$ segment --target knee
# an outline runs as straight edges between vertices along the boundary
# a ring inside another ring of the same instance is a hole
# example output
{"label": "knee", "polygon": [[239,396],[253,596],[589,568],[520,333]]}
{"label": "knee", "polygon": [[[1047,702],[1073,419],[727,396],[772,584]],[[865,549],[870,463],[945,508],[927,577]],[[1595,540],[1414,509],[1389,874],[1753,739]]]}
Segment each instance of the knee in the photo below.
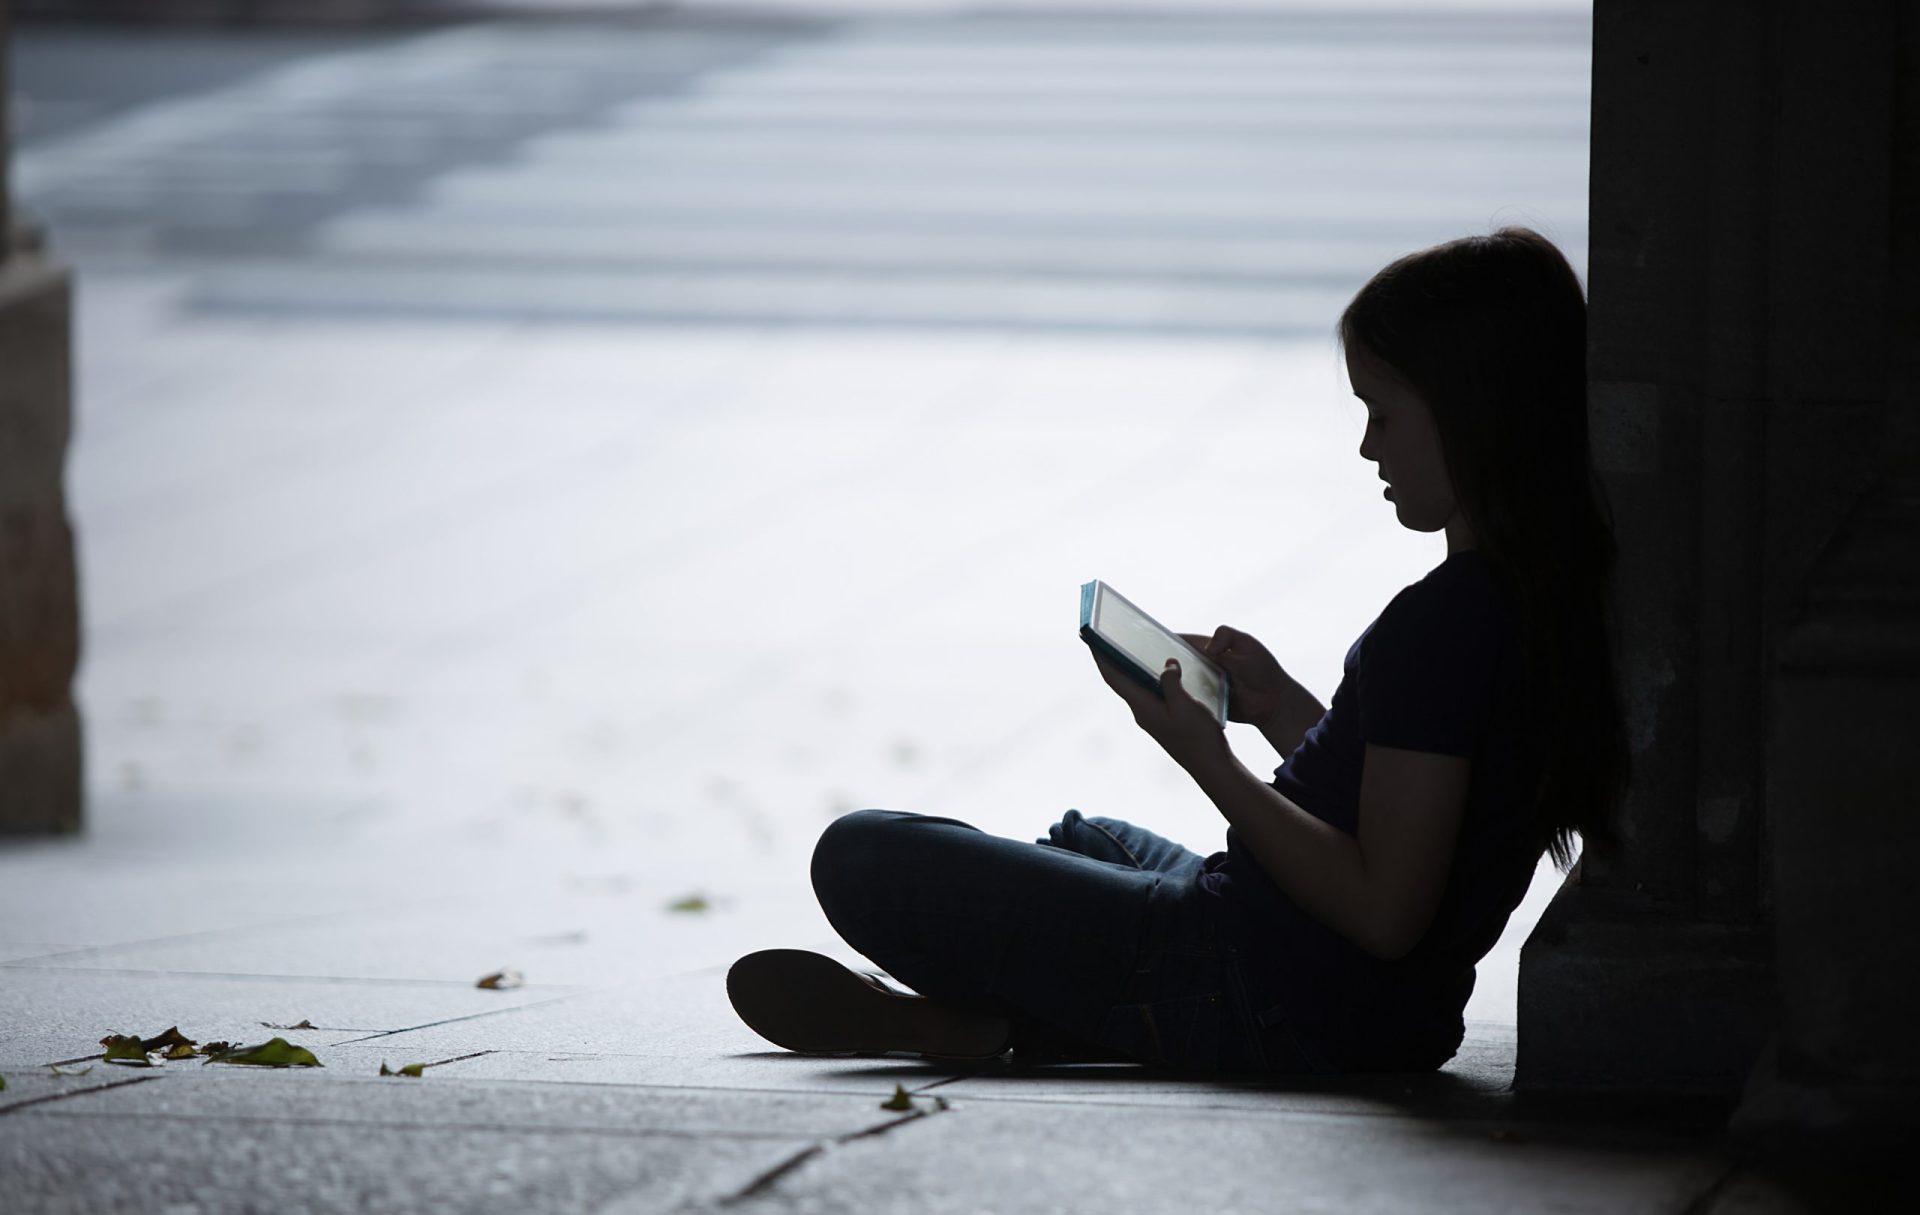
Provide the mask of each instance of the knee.
{"label": "knee", "polygon": [[811,882],[823,907],[829,910],[841,903],[844,892],[865,885],[870,888],[872,876],[897,846],[901,824],[918,816],[907,812],[879,809],[865,809],[844,814],[826,827],[816,844],[810,866]]}

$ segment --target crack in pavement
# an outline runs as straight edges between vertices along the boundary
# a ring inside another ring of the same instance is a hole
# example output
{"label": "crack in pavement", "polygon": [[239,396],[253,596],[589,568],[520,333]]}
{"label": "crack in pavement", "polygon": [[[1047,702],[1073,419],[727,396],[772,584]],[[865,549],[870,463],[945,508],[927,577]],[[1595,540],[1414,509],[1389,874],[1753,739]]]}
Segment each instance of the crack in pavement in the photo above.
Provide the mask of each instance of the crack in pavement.
{"label": "crack in pavement", "polygon": [[65,1099],[88,1093],[96,1093],[140,1083],[160,1079],[160,1075],[141,1075],[109,1083],[80,1087],[75,1089],[23,1100],[0,1106],[0,1117],[32,1106]]}
{"label": "crack in pavement", "polygon": [[822,1139],[802,1149],[755,1177],[738,1190],[719,1199],[718,1205],[724,1207],[737,1205],[767,1192],[781,1180],[808,1162],[840,1146],[862,1139],[877,1137],[906,1124],[945,1112],[952,1107],[943,1098],[936,1098],[932,1109],[915,1109],[901,1116],[864,1129],[828,1139]]}

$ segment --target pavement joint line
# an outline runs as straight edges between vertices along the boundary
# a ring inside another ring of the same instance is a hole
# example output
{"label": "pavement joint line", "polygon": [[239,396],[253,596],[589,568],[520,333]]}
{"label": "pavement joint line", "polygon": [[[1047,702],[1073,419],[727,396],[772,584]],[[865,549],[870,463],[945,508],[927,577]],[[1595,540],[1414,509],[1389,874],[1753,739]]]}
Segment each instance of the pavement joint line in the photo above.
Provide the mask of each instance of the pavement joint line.
{"label": "pavement joint line", "polygon": [[496,1049],[486,1049],[465,1054],[424,1064],[424,1067],[431,1068],[497,1053]]}
{"label": "pavement joint line", "polygon": [[[0,968],[33,968],[28,963],[42,963],[54,959],[145,948],[225,935],[278,930],[308,923],[346,918],[362,918],[376,911],[384,913],[407,909],[418,909],[445,902],[458,902],[459,896],[423,900],[410,900],[395,905],[369,910],[317,912],[262,924],[218,927],[103,945],[94,945],[0,963]],[[86,969],[69,967],[38,967],[48,969]]]}
{"label": "pavement joint line", "polygon": [[[486,1123],[454,1123],[424,1120],[376,1120],[340,1118],[308,1118],[283,1113],[271,1116],[190,1113],[174,1109],[162,1111],[112,1110],[45,1111],[41,1116],[71,1119],[109,1119],[121,1121],[162,1120],[168,1123],[186,1122],[204,1124],[241,1123],[252,1126],[267,1124],[300,1127],[333,1127],[369,1130],[421,1130],[509,1134],[580,1135],[608,1138],[655,1138],[754,1142],[795,1140],[803,1136],[792,1132],[760,1132],[705,1128],[686,1129],[666,1127],[615,1127],[571,1124],[544,1126]],[[139,1081],[130,1081],[87,1089],[83,1092],[99,1092]],[[12,1110],[54,1098],[44,1097],[7,1107]]]}
{"label": "pavement joint line", "polygon": [[550,999],[514,1005],[508,1007],[483,1011],[421,1024],[376,1032],[363,1037],[343,1040],[328,1045],[335,1047],[357,1044],[392,1036],[456,1023],[543,1007],[574,998],[596,989],[585,989]]}
{"label": "pavement joint line", "polygon": [[[184,971],[129,967],[51,966],[15,961],[0,964],[0,969],[52,971],[67,974],[130,976],[175,979],[251,980],[271,982],[292,982],[330,985],[403,986],[473,988],[473,982],[461,979],[387,978],[235,972]],[[564,998],[607,989],[580,985],[540,984],[542,989],[564,992]]]}
{"label": "pavement joint line", "polygon": [[929,1083],[917,1086],[912,1091],[917,1094],[927,1092],[931,1090],[969,1077],[964,1074],[947,1076]]}
{"label": "pavement joint line", "polygon": [[931,1110],[916,1109],[898,1118],[888,1120],[870,1127],[833,1138],[820,1140],[799,1151],[753,1179],[740,1189],[717,1200],[720,1206],[732,1206],[749,1200],[770,1190],[783,1178],[797,1170],[807,1162],[847,1143],[884,1134],[898,1127],[949,1110],[949,1106],[942,1104]]}
{"label": "pavement joint line", "polygon": [[1464,1125],[1489,1126],[1528,1131],[1544,1140],[1564,1132],[1598,1132],[1620,1136],[1637,1143],[1656,1141],[1661,1146],[1673,1149],[1711,1150],[1716,1147],[1719,1130],[1706,1130],[1696,1135],[1684,1131],[1640,1130],[1629,1127],[1589,1126],[1580,1123],[1533,1116],[1517,1117],[1499,1110],[1483,1113],[1441,1107],[1428,1112],[1383,1109],[1377,1110],[1273,1108],[1268,1109],[1238,1105],[1194,1104],[1106,1099],[1027,1097],[1004,1097],[971,1092],[952,1101],[973,1104],[1023,1104],[1054,1107],[1084,1107],[1222,1115],[1243,1118],[1249,1116],[1286,1121],[1383,1120],[1426,1124],[1439,1128]]}
{"label": "pavement joint line", "polygon": [[140,1075],[103,1084],[80,1087],[67,1091],[39,1096],[0,1106],[0,1117],[29,1107],[65,1099],[87,1093],[99,1092],[160,1079],[160,1075]]}

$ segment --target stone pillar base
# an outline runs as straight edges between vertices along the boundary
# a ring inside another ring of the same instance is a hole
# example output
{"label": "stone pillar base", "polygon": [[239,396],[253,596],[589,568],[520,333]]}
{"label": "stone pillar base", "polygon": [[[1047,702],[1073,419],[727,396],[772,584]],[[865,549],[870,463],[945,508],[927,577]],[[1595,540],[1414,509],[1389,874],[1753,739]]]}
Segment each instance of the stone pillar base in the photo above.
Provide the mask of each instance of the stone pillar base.
{"label": "stone pillar base", "polygon": [[0,835],[75,833],[81,828],[82,792],[81,720],[71,703],[50,713],[16,712],[0,723]]}
{"label": "stone pillar base", "polygon": [[1523,947],[1520,968],[1515,1091],[1526,1093],[1661,1093],[1737,1097],[1776,1020],[1771,932],[1764,926],[1703,923],[1623,905],[1619,899],[1581,886],[1576,864]]}
{"label": "stone pillar base", "polygon": [[63,476],[70,431],[70,277],[64,269],[29,250],[0,255],[0,834],[71,832],[80,828],[82,804],[80,726],[70,695],[78,658],[78,610],[73,538],[66,513]]}

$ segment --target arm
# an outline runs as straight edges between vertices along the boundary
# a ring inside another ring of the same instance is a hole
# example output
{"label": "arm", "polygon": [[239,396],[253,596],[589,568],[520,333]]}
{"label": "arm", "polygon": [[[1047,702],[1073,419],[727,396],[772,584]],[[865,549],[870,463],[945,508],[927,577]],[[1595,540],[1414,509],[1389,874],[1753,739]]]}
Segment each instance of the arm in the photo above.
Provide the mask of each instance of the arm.
{"label": "arm", "polygon": [[1445,888],[1465,803],[1470,761],[1459,757],[1368,745],[1363,763],[1358,839],[1318,819],[1251,774],[1223,744],[1216,751],[1200,750],[1192,762],[1183,764],[1235,830],[1264,872],[1301,907],[1367,952],[1390,962],[1407,955],[1427,931]]}
{"label": "arm", "polygon": [[1389,961],[1404,957],[1427,931],[1444,889],[1465,804],[1471,761],[1460,757],[1367,744],[1363,760],[1357,838],[1315,817],[1251,774],[1231,752],[1220,723],[1181,686],[1177,664],[1170,662],[1162,676],[1160,697],[1132,682],[1096,652],[1093,657],[1105,680],[1128,704],[1136,721],[1196,782],[1219,809],[1267,876],[1306,911],[1368,953]]}
{"label": "arm", "polygon": [[1294,682],[1285,702],[1267,718],[1255,724],[1262,734],[1283,760],[1298,747],[1306,732],[1321,720],[1327,710],[1309,690]]}

